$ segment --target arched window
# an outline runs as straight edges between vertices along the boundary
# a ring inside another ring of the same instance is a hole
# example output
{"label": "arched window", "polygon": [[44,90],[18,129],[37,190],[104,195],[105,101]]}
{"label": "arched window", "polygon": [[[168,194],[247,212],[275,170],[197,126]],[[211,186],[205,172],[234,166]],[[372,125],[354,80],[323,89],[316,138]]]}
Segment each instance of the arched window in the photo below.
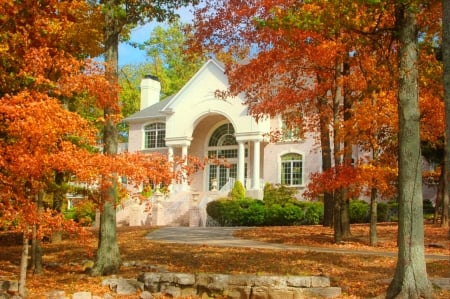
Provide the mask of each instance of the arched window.
{"label": "arched window", "polygon": [[146,125],[144,129],[145,133],[145,148],[147,149],[151,149],[165,147],[165,123],[153,123],[153,124]]}
{"label": "arched window", "polygon": [[236,138],[235,140],[234,134],[235,132],[233,127],[232,124],[228,123],[222,125],[215,130],[211,136],[210,140],[209,141],[209,146],[212,147],[218,146],[218,147],[222,146],[237,145]]}
{"label": "arched window", "polygon": [[281,156],[281,184],[292,186],[297,186],[302,185],[303,181],[302,179],[303,167],[303,159],[302,155],[295,153],[289,153]]}

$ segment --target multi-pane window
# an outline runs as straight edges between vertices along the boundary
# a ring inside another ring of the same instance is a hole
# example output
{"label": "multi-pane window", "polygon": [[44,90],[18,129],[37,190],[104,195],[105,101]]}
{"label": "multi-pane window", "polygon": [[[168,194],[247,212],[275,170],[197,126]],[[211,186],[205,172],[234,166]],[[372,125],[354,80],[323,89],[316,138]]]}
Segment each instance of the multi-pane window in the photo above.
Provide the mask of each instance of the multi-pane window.
{"label": "multi-pane window", "polygon": [[209,141],[209,145],[210,147],[221,146],[226,146],[237,145],[236,138],[235,140],[234,134],[235,132],[233,127],[231,123],[227,123],[222,125],[215,130],[211,137]]}
{"label": "multi-pane window", "polygon": [[163,123],[154,123],[146,126],[145,127],[145,148],[149,149],[165,147],[165,124]]}
{"label": "multi-pane window", "polygon": [[283,184],[291,186],[295,186],[302,185],[303,161],[302,155],[294,153],[290,153],[282,156],[281,159],[281,184]]}

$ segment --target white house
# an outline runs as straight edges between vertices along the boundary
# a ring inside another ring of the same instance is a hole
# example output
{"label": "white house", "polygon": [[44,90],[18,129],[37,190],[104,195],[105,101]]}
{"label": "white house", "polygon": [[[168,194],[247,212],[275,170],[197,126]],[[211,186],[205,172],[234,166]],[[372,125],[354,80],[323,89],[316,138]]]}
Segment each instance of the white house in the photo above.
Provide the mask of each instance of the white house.
{"label": "white house", "polygon": [[[201,158],[206,157],[227,161],[226,165],[211,163],[194,175],[190,180],[190,184],[185,183],[169,185],[170,195],[163,201],[154,201],[151,224],[166,225],[179,221],[180,216],[185,215],[184,223],[192,225],[205,225],[206,218],[205,205],[210,201],[227,194],[231,189],[235,180],[241,181],[246,187],[247,196],[262,199],[264,183],[284,184],[298,189],[299,199],[309,181],[309,174],[321,171],[321,152],[314,136],[306,134],[302,139],[283,138],[283,142],[269,142],[268,133],[282,129],[283,125],[281,118],[266,119],[257,121],[249,115],[243,97],[230,98],[225,100],[217,97],[215,92],[228,90],[228,82],[223,66],[215,60],[209,60],[202,67],[180,91],[160,102],[160,84],[156,77],[146,76],[141,83],[141,110],[125,119],[129,126],[129,135],[128,152],[146,152],[158,151],[167,154],[169,159],[174,156],[185,157],[189,155]],[[425,186],[424,195],[431,198],[435,192],[435,187]],[[131,216],[135,223],[149,222],[149,220],[139,220],[139,217]]]}
{"label": "white house", "polygon": [[213,190],[216,182],[219,190],[228,188],[235,179],[245,184],[248,196],[261,198],[265,182],[286,184],[298,188],[301,192],[308,182],[308,173],[320,171],[321,167],[320,151],[315,144],[313,138],[276,143],[268,142],[267,134],[282,127],[281,119],[268,119],[256,121],[248,112],[242,97],[232,98],[225,100],[216,97],[215,93],[219,90],[225,91],[228,87],[228,81],[221,64],[214,60],[209,60],[178,93],[162,101],[159,99],[160,85],[156,78],[148,76],[141,81],[141,110],[125,119],[129,126],[129,141],[128,148],[129,152],[142,151],[159,151],[182,157],[189,155],[200,157],[226,159],[227,165],[210,164],[202,171],[195,174],[190,185],[171,186],[172,192],[189,191],[194,190],[200,192]]}

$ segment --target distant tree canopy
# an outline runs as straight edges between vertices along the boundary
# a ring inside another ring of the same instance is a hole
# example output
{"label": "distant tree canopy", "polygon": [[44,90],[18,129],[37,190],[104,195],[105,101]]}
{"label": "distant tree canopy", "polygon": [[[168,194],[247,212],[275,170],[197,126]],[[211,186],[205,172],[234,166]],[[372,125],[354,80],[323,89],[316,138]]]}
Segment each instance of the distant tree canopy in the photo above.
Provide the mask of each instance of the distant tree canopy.
{"label": "distant tree canopy", "polygon": [[[140,83],[142,78],[146,75],[150,74],[156,76],[161,83],[161,100],[178,92],[198,70],[205,60],[204,57],[186,52],[187,47],[185,43],[188,37],[192,35],[187,25],[182,23],[177,19],[165,26],[158,26],[151,32],[148,40],[142,44],[133,44],[146,52],[148,62],[141,64],[133,64],[125,65],[120,69],[119,76],[119,83],[121,90],[119,97],[122,115],[126,117],[138,111],[140,106]],[[127,126],[124,124],[120,124],[120,137],[126,140],[127,136]]]}

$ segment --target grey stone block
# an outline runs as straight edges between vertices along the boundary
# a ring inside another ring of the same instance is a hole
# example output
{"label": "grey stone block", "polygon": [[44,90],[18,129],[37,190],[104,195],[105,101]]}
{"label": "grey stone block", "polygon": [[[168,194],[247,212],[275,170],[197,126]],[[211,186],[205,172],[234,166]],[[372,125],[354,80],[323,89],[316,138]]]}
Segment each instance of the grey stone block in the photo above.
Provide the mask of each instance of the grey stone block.
{"label": "grey stone block", "polygon": [[311,287],[329,287],[330,285],[330,281],[328,277],[322,276],[312,276],[311,279]]}
{"label": "grey stone block", "polygon": [[311,287],[311,277],[309,276],[288,276],[286,280],[286,284],[288,287],[292,287],[307,288]]}
{"label": "grey stone block", "polygon": [[92,295],[91,292],[83,291],[85,292],[77,292],[72,295],[72,299],[92,299]]}

